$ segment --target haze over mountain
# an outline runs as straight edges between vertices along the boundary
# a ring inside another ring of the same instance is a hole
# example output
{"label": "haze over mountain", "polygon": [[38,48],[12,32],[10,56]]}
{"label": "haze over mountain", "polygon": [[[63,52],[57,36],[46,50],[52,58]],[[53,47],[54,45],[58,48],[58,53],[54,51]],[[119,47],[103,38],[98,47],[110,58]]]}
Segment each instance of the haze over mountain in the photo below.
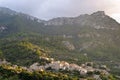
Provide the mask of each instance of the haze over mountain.
{"label": "haze over mountain", "polygon": [[[103,11],[98,11],[91,14],[87,14],[79,15],[76,17],[60,17],[51,19],[47,21],[36,18],[27,14],[17,12],[12,10],[8,8],[0,7],[0,57],[7,60],[7,61],[13,63],[11,64],[16,64],[22,66],[28,66],[38,61],[41,65],[51,62],[46,59],[46,57],[51,57],[55,59],[55,60],[68,61],[69,63],[73,63],[80,64],[82,63],[91,61],[100,64],[105,64],[111,68],[111,72],[118,75],[120,74],[119,70],[120,62],[119,64],[120,58],[120,28],[120,24],[109,16]],[[45,60],[40,58],[41,57],[45,57]]]}
{"label": "haze over mountain", "polygon": [[17,11],[20,12],[26,13],[40,18],[42,19],[46,19],[46,20],[57,17],[68,17],[72,16],[72,17],[82,14],[92,14],[90,13],[95,12],[99,10],[101,11],[105,11],[107,15],[108,15],[112,17],[118,21],[118,22],[120,21],[119,16],[120,18],[120,4],[119,6],[120,1],[118,0],[96,0],[98,1],[94,0],[51,0],[53,1],[49,0],[29,0],[31,1],[27,0],[22,0],[18,1],[14,0],[0,0],[0,6],[7,7]]}
{"label": "haze over mountain", "polygon": [[[8,30],[7,32],[14,33],[19,31],[20,32],[31,32],[31,31],[36,33],[37,31],[37,33],[48,34],[61,35],[68,34],[72,36],[74,34],[78,35],[80,31],[80,29],[84,27],[85,28],[90,27],[88,28],[92,28],[97,30],[101,29],[110,30],[116,31],[114,30],[119,30],[119,23],[118,23],[113,19],[110,17],[106,15],[104,11],[99,11],[92,14],[91,15],[87,14],[80,15],[77,17],[64,17],[54,18],[50,20],[47,21],[38,19],[38,18],[25,14],[16,12],[16,11],[11,10],[7,8],[2,7],[0,8],[1,20],[0,18],[1,22],[0,21],[1,25],[1,31],[4,30]],[[7,33],[5,32],[3,32],[3,33]],[[67,27],[68,26],[70,27]],[[76,30],[73,30],[74,29]]]}

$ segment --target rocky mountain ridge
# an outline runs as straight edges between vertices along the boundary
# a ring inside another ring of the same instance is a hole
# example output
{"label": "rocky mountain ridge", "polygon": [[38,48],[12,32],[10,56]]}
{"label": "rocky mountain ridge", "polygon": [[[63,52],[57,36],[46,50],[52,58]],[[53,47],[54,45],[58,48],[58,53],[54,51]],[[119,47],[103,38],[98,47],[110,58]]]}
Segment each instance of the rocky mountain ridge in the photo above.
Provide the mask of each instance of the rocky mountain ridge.
{"label": "rocky mountain ridge", "polygon": [[[57,25],[55,26],[59,25],[58,26],[67,24],[68,25],[72,25],[77,24],[82,26],[82,25],[86,26],[84,25],[95,26],[96,24],[96,27],[98,23],[99,26],[98,27],[102,25],[102,22],[108,22],[112,20],[114,21],[114,24],[117,23],[116,21],[107,15],[106,15],[104,11],[98,11],[91,14],[83,14],[79,16],[75,17],[60,17],[51,19],[47,21],[39,19],[35,17],[31,16],[30,15],[19,12],[14,11],[8,8],[0,7],[0,12],[4,14],[15,15],[23,16],[24,17],[28,19],[42,23],[45,23],[43,24],[48,26],[49,25],[55,25],[53,26]],[[113,27],[113,25],[110,26],[109,24],[109,27]],[[114,27],[118,26],[119,25],[114,25]],[[103,21],[100,23],[98,22]],[[108,24],[109,23],[105,24],[108,25]]]}
{"label": "rocky mountain ridge", "polygon": [[88,24],[87,19],[93,18],[90,16],[99,16],[101,19],[101,17],[104,18],[106,16],[104,11],[99,11],[97,12],[96,12],[90,15],[86,14],[81,15],[77,17],[67,17],[69,18],[65,17],[54,18],[50,20],[49,20],[44,24],[47,25],[58,25],[71,24],[78,24],[85,25],[87,22]]}
{"label": "rocky mountain ridge", "polygon": [[[54,18],[45,22],[44,21],[45,25],[51,25],[56,26],[59,25],[57,26],[64,25],[73,25],[77,24],[75,25],[88,26],[95,27],[97,29],[109,27],[107,28],[113,28],[113,29],[118,27],[120,25],[114,25],[116,22],[117,24],[117,22],[108,16],[106,15],[104,11],[98,11],[94,13],[89,15],[90,14],[84,14],[77,17],[70,17],[72,18],[67,17],[69,18],[65,17]],[[114,24],[111,24],[110,21],[113,20],[114,22]]]}

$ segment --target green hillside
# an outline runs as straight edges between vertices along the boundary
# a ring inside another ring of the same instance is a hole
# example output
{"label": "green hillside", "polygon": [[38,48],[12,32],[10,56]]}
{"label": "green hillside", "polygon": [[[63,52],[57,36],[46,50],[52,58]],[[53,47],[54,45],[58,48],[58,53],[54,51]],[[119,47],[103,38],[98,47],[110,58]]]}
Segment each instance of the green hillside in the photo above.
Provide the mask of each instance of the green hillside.
{"label": "green hillside", "polygon": [[39,47],[35,45],[30,43],[31,42],[23,41],[14,41],[10,42],[12,41],[8,41],[6,42],[1,44],[1,48],[0,46],[1,52],[1,57],[6,59],[8,61],[14,64],[26,66],[28,66],[34,63],[35,62],[40,62],[41,64],[45,62],[46,61],[42,61],[41,62],[40,57],[46,57],[45,51]]}

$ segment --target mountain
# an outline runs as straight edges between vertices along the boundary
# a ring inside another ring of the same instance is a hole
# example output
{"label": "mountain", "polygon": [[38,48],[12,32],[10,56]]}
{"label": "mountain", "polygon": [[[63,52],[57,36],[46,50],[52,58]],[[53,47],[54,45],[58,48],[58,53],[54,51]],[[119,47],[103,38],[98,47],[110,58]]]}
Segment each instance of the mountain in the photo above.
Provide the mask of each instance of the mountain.
{"label": "mountain", "polygon": [[[120,30],[120,24],[110,17],[110,16],[106,15],[104,11],[99,11],[92,14],[85,14],[75,17],[61,17],[52,19],[47,21],[39,19],[35,17],[22,13],[17,12],[7,8],[0,7],[0,49],[3,55],[3,58],[15,64],[24,65],[28,64],[23,59],[23,63],[19,63],[22,58],[29,56],[29,57],[34,56],[33,60],[29,59],[28,62],[30,64],[34,62],[34,58],[38,59],[35,57],[39,55],[34,54],[34,47],[35,46],[39,46],[37,48],[45,49],[46,51],[49,50],[45,54],[56,59],[57,60],[64,60],[69,62],[72,63],[80,64],[87,61],[91,61],[95,62],[99,64],[105,64],[111,68],[113,73],[115,73],[119,74],[120,67],[119,69],[120,63],[119,64],[120,58]],[[22,46],[18,45],[21,41],[24,41],[28,43],[25,43],[26,46]],[[33,47],[30,47],[30,51],[26,51],[29,50],[27,46],[29,44],[33,46]],[[21,55],[18,54],[17,52],[18,50]],[[23,52],[28,54],[23,55]],[[16,56],[19,56],[17,59]],[[15,57],[11,56],[14,55]],[[15,42],[16,44],[13,43]]]}
{"label": "mountain", "polygon": [[[77,17],[73,18],[75,17],[69,18],[65,17],[59,18],[55,18],[48,21],[41,20],[35,17],[33,17],[29,15],[22,13],[21,13],[11,10],[10,9],[1,7],[0,10],[0,31],[6,35],[7,34],[9,34],[21,32],[26,32],[28,33],[33,32],[43,34],[47,34],[58,35],[62,33],[62,34],[64,33],[73,35],[71,34],[75,34],[80,32],[80,30],[79,29],[86,26],[88,27],[92,27],[96,29],[111,29],[109,30],[117,29],[119,28],[119,24],[114,20],[108,16],[106,15],[105,15],[104,11],[99,11],[94,13],[90,15],[86,14],[85,15],[81,15]],[[73,32],[74,26],[76,27],[74,31]],[[69,26],[70,27],[65,27],[65,26]]]}
{"label": "mountain", "polygon": [[[74,17],[70,18],[64,17],[60,18],[62,17],[58,18],[55,18],[50,20],[46,22],[45,21],[45,25],[58,25],[56,26],[61,25],[66,25],[64,24],[72,25],[77,24],[82,26],[83,25],[84,26],[86,25],[91,26],[95,26],[96,25],[105,26],[103,25],[99,23],[108,23],[106,24],[110,25],[109,22],[109,20],[112,20],[114,24],[115,22],[117,25],[117,22],[113,20],[113,19],[106,15],[104,11],[99,11],[97,12],[96,12],[90,15],[86,14],[78,16],[79,17]],[[109,26],[106,26],[107,27],[112,27],[113,25]]]}
{"label": "mountain", "polygon": [[40,26],[42,26],[41,21],[43,21],[39,19],[26,14],[16,12],[7,8],[5,8],[1,7],[0,10],[0,31],[2,32],[0,36],[11,34],[15,33],[24,32],[39,32],[41,30]]}
{"label": "mountain", "polygon": [[[87,14],[78,16],[78,17],[67,18],[65,17],[59,18],[55,18],[45,22],[45,25],[50,26],[51,26],[52,26],[52,29],[51,28],[51,27],[49,28],[51,29],[50,31],[52,32],[51,30],[54,30],[53,32],[55,32],[57,35],[57,33],[59,34],[63,32],[64,33],[65,33],[69,34],[71,31],[71,35],[75,33],[79,33],[80,32],[80,28],[84,27],[85,28],[87,27],[95,29],[103,29],[110,30],[108,29],[113,30],[118,30],[120,25],[113,19],[105,14],[104,11],[100,11],[96,12],[90,15]],[[55,30],[53,29],[57,29],[59,30]],[[65,27],[68,26],[70,27]],[[72,30],[75,29],[74,31]],[[65,28],[65,32],[64,30]],[[57,25],[57,28],[56,27]],[[62,27],[59,27],[60,26]]]}

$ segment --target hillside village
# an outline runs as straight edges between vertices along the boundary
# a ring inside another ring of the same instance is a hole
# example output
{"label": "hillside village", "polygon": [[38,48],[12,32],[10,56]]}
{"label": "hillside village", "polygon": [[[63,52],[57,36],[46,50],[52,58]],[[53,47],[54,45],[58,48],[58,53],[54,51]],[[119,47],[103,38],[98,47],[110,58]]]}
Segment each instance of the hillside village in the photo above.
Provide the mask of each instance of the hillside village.
{"label": "hillside village", "polygon": [[[93,77],[97,80],[103,80],[101,79],[100,78],[101,73],[103,75],[108,76],[110,75],[109,71],[111,70],[105,66],[107,65],[100,65],[96,67],[92,66],[95,64],[92,62],[86,62],[85,64],[81,64],[80,66],[76,64],[72,63],[70,63],[63,61],[56,61],[52,58],[45,58],[44,56],[44,59],[49,60],[53,60],[49,63],[44,65],[41,65],[37,62],[31,65],[29,68],[25,67],[21,67],[22,68],[17,72],[19,73],[23,70],[21,69],[25,70],[29,71],[27,72],[40,71],[52,71],[54,72],[65,71],[63,72],[67,71],[74,75],[73,72],[78,72],[80,76],[85,76],[92,75],[92,77]],[[0,60],[0,66],[4,64],[12,64],[10,63],[5,60],[1,61],[3,60]],[[15,65],[11,65],[13,66],[9,67],[10,70],[18,69],[19,67],[20,66]]]}
{"label": "hillside village", "polygon": [[107,72],[111,70],[107,68],[106,65],[101,65],[96,68],[93,67],[94,63],[92,62],[86,62],[85,64],[81,64],[80,66],[76,64],[72,63],[71,64],[67,62],[63,61],[54,61],[54,59],[51,63],[44,65],[39,65],[39,63],[37,63],[37,62],[30,66],[29,70],[32,71],[33,70],[37,71],[38,70],[42,70],[40,71],[49,69],[57,71],[62,70],[74,71],[78,71],[80,75],[87,75],[87,73],[89,73],[92,72],[90,73],[98,72],[102,73],[106,75],[109,75],[109,72]]}

